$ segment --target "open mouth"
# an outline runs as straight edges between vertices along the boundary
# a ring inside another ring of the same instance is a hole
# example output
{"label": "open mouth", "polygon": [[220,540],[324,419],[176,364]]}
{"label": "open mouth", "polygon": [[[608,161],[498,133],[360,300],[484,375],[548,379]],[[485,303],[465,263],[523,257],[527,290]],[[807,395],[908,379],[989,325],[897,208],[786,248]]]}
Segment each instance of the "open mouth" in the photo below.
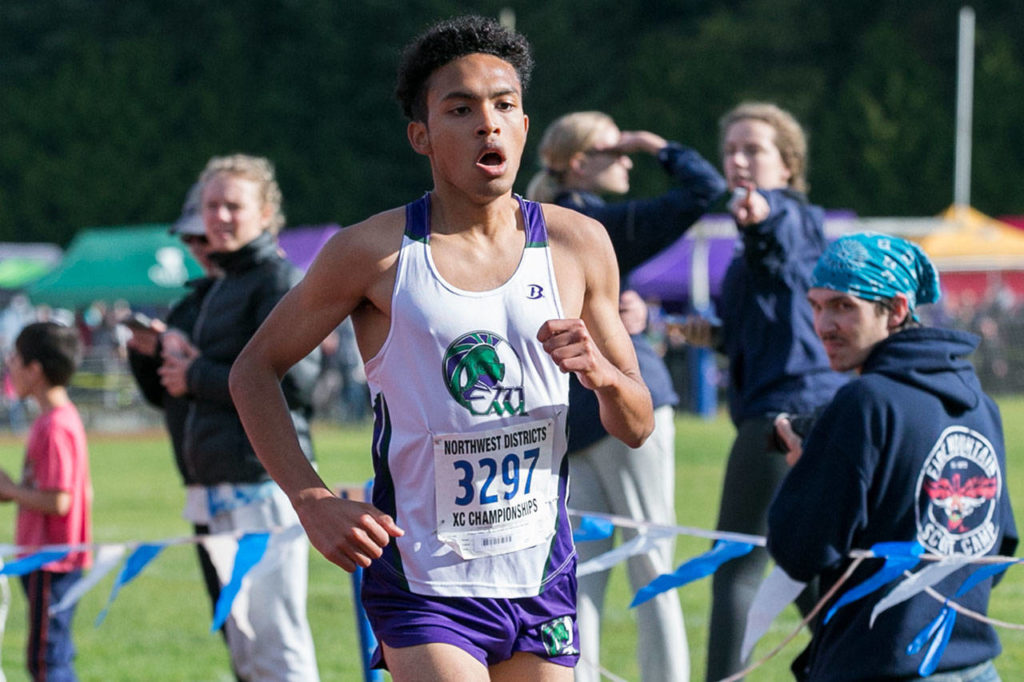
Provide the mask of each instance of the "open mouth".
{"label": "open mouth", "polygon": [[477,163],[482,166],[493,167],[501,166],[505,161],[503,154],[497,150],[491,149],[485,151],[479,158]]}

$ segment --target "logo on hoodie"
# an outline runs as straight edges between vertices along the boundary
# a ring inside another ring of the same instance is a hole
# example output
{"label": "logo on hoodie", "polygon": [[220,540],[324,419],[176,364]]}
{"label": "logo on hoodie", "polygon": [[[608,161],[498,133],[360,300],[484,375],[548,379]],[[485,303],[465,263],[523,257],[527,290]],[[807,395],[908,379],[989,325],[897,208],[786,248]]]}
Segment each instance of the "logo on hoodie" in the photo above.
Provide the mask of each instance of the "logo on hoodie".
{"label": "logo on hoodie", "polygon": [[970,556],[984,555],[993,548],[999,535],[998,518],[998,505],[1003,486],[1002,475],[997,455],[991,443],[981,434],[963,426],[951,426],[943,431],[925,461],[917,485],[917,518],[918,540],[928,551],[943,555],[960,554]]}

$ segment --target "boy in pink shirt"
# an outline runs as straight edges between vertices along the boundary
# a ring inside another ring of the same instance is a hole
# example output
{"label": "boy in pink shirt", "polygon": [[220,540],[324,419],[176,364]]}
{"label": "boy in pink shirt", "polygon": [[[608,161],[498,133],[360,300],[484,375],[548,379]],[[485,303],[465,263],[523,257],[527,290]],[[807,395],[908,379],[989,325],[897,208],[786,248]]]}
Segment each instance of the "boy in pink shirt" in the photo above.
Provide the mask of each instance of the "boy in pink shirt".
{"label": "boy in pink shirt", "polygon": [[[16,544],[25,548],[46,545],[86,545],[91,543],[91,510],[93,493],[90,480],[85,432],[77,410],[68,395],[67,386],[81,358],[81,344],[76,329],[49,322],[29,324],[21,331],[7,360],[8,370],[18,397],[30,397],[39,405],[40,412],[28,435],[21,483],[15,483],[6,472],[0,470],[0,500],[17,502]],[[50,615],[49,611],[91,564],[91,552],[80,549],[21,577],[29,608],[29,637],[27,645],[27,668],[34,680],[66,681],[77,680],[72,664],[75,653],[71,635],[74,607]]]}

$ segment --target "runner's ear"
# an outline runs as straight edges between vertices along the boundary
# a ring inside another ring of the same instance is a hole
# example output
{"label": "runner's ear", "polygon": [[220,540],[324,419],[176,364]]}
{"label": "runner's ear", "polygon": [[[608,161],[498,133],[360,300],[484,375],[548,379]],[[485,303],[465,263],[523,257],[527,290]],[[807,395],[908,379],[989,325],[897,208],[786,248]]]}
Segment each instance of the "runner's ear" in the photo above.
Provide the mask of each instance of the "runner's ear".
{"label": "runner's ear", "polygon": [[411,121],[407,127],[407,136],[412,147],[417,153],[424,155],[429,155],[431,151],[429,131],[425,123],[418,121]]}

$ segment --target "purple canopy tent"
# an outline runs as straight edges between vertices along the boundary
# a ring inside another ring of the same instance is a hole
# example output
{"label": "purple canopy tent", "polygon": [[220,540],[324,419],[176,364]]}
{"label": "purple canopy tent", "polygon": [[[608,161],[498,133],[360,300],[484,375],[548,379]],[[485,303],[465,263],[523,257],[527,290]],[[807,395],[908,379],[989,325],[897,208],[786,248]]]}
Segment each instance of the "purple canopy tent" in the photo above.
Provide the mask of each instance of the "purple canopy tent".
{"label": "purple canopy tent", "polygon": [[302,270],[307,270],[320,250],[333,234],[339,231],[340,227],[336,224],[324,224],[326,225],[303,226],[287,229],[281,232],[278,238],[279,243],[289,261]]}
{"label": "purple canopy tent", "polygon": [[707,252],[709,293],[712,298],[718,298],[725,272],[736,248],[736,237],[717,237],[695,238],[686,234],[634,270],[629,277],[629,285],[645,299],[674,304],[688,304],[692,299],[692,278],[694,253],[699,238],[706,240]]}

